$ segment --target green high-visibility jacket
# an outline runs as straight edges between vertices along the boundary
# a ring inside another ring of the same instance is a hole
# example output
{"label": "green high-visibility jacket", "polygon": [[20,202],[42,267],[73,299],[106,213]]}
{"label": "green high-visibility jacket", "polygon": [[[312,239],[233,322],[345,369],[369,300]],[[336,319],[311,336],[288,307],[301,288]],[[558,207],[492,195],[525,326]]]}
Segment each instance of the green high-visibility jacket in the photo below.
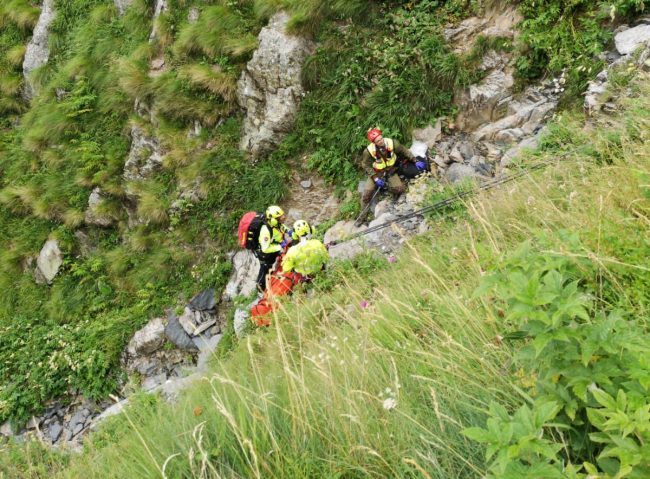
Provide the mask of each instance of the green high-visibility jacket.
{"label": "green high-visibility jacket", "polygon": [[280,252],[282,248],[281,244],[284,239],[284,234],[287,228],[282,224],[274,227],[270,227],[265,224],[261,227],[258,240],[259,242],[261,252],[267,254]]}
{"label": "green high-visibility jacket", "polygon": [[314,239],[301,241],[301,242],[290,248],[284,257],[282,263],[282,270],[286,273],[294,271],[305,276],[310,276],[315,274],[322,270],[323,266],[327,263],[329,257],[327,249],[321,241]]}

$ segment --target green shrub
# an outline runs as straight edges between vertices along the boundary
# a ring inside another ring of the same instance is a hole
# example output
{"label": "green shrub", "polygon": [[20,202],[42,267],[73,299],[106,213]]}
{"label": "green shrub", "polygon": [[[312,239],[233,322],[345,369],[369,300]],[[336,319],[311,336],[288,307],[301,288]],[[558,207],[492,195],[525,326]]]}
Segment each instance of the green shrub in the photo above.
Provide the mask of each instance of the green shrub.
{"label": "green shrub", "polygon": [[[650,390],[650,333],[634,317],[616,309],[608,311],[595,301],[596,274],[591,263],[585,260],[570,260],[584,250],[576,235],[561,234],[567,252],[560,255],[535,252],[528,242],[507,259],[499,272],[486,279],[476,295],[493,292],[507,331],[504,337],[526,339],[516,356],[515,368],[520,367],[522,376],[529,378],[530,395],[535,399],[531,406],[524,405],[511,417],[502,406],[492,405],[486,429],[475,428],[465,431],[468,436],[488,445],[487,455],[493,478],[538,477],[585,477],[579,473],[582,463],[590,477],[644,477],[650,473],[650,402],[647,395]],[[542,244],[539,249],[551,249]]]}
{"label": "green shrub", "polygon": [[450,14],[435,2],[420,2],[411,4],[369,8],[363,21],[341,25],[328,25],[320,35],[321,47],[307,61],[304,68],[304,82],[311,91],[303,101],[293,133],[285,142],[290,154],[306,153],[310,155],[309,165],[331,180],[348,188],[354,187],[358,177],[355,159],[366,145],[365,132],[371,126],[380,125],[387,135],[395,135],[406,142],[411,128],[435,119],[439,116],[450,112],[454,89],[478,78],[473,71],[475,58],[462,59],[453,53],[441,37],[441,27]]}
{"label": "green shrub", "polygon": [[558,75],[563,71],[567,72],[566,97],[570,102],[579,98],[581,93],[585,91],[587,82],[605,65],[597,56],[604,51],[612,38],[610,21],[614,20],[618,21],[646,11],[646,3],[642,0],[576,0],[568,2],[563,0],[513,0],[524,18],[520,26],[523,48],[517,60],[516,72],[520,82],[526,82],[548,74]]}

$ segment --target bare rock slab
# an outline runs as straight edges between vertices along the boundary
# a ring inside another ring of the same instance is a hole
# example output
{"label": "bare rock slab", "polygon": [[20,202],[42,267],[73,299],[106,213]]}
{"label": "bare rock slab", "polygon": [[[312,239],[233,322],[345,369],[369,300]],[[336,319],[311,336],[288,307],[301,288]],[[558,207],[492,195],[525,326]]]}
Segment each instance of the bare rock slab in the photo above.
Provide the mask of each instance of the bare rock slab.
{"label": "bare rock slab", "polygon": [[35,95],[34,87],[29,78],[32,71],[46,64],[49,58],[49,26],[55,17],[54,4],[54,0],[44,0],[38,21],[34,29],[32,37],[28,44],[23,61],[23,73],[25,80],[25,87],[23,94],[26,99],[30,99]]}
{"label": "bare rock slab", "polygon": [[247,296],[251,295],[255,290],[256,286],[256,280],[259,269],[259,263],[252,252],[248,250],[241,250],[234,254],[232,261],[233,268],[233,272],[225,288],[222,298],[227,301],[234,299],[237,295]]}
{"label": "bare rock slab", "polygon": [[124,172],[123,176],[126,181],[140,181],[149,177],[162,166],[163,155],[162,148],[157,138],[148,134],[142,127],[134,124],[131,129],[131,146],[127,160],[124,166]]}
{"label": "bare rock slab", "polygon": [[414,142],[421,142],[426,144],[429,149],[433,149],[435,145],[442,137],[442,124],[439,119],[434,125],[429,125],[425,128],[413,130],[412,136]]}
{"label": "bare rock slab", "polygon": [[120,15],[124,15],[127,9],[128,8],[133,4],[133,0],[114,0],[114,3]]}
{"label": "bare rock slab", "polygon": [[102,208],[106,200],[106,196],[99,187],[95,187],[91,193],[88,200],[88,207],[85,213],[85,222],[88,224],[104,227],[111,226],[114,222],[113,218],[103,213]]}
{"label": "bare rock slab", "polygon": [[240,309],[238,308],[234,314],[233,324],[236,336],[239,338],[242,338],[247,324],[249,320],[249,314],[248,310]]}
{"label": "bare rock slab", "polygon": [[271,18],[270,23],[259,33],[259,46],[243,72],[238,84],[238,99],[240,106],[246,111],[240,148],[249,151],[253,159],[259,157],[278,144],[290,130],[295,119],[304,92],[301,82],[301,74],[304,61],[315,49],[314,43],[307,39],[289,35],[286,28],[290,17],[285,13],[279,12]]}
{"label": "bare rock slab", "polygon": [[636,49],[650,40],[650,25],[642,24],[618,33],[615,37],[616,50],[622,55],[631,55]]}
{"label": "bare rock slab", "polygon": [[127,352],[132,356],[144,355],[151,354],[163,345],[165,337],[165,326],[163,318],[154,318],[146,325],[134,334],[127,347]]}
{"label": "bare rock slab", "polygon": [[202,291],[193,297],[190,301],[188,305],[191,310],[195,311],[205,311],[214,310],[217,304],[214,288],[209,288]]}
{"label": "bare rock slab", "polygon": [[37,282],[51,284],[54,278],[58,272],[63,262],[63,256],[57,240],[48,240],[41,250],[37,259],[37,266],[35,271],[35,275]]}
{"label": "bare rock slab", "polygon": [[190,336],[184,329],[180,323],[178,317],[173,312],[169,312],[167,325],[165,328],[165,335],[169,341],[170,341],[179,348],[186,351],[195,351],[197,348]]}

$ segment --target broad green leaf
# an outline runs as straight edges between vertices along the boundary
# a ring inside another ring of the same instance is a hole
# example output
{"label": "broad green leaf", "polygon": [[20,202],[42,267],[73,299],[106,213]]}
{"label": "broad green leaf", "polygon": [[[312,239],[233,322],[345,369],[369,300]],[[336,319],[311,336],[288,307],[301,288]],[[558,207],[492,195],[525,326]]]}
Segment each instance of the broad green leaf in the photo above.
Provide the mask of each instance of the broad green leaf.
{"label": "broad green leaf", "polygon": [[468,428],[462,431],[464,435],[473,440],[482,443],[486,443],[495,442],[496,438],[492,436],[489,431],[478,427],[474,427]]}
{"label": "broad green leaf", "polygon": [[604,391],[596,387],[592,387],[590,391],[594,398],[600,405],[604,407],[615,411],[617,407],[616,402],[611,396]]}

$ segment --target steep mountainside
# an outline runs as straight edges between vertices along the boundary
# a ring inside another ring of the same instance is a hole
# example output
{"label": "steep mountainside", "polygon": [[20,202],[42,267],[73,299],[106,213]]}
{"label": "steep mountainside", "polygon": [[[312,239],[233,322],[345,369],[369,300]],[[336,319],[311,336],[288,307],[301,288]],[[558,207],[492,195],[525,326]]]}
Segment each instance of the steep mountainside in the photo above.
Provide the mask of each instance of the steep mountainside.
{"label": "steep mountainside", "polygon": [[[647,268],[641,259],[647,250],[646,140],[650,23],[643,0],[450,1],[90,0],[0,0],[0,421],[3,435],[19,434],[79,449],[91,429],[101,428],[78,458],[48,452],[36,461],[40,446],[2,447],[1,471],[12,477],[79,476],[83,470],[96,477],[336,477],[482,477],[642,477],[647,470],[647,365],[642,358],[647,330]],[[312,286],[286,303],[269,331],[253,330],[246,318],[257,263],[248,253],[236,252],[234,231],[243,212],[283,204],[291,219],[304,218],[317,225],[336,261]],[[368,127],[376,125],[422,154],[428,150],[433,169],[398,200],[372,204],[375,221],[359,229],[351,224],[359,212],[359,160]],[[419,215],[416,210],[455,193],[524,169],[537,159],[563,160],[523,185],[444,210],[442,216]],[[375,232],[373,228],[407,214],[413,220]],[[179,396],[179,390],[206,376],[212,380]],[[130,413],[98,425],[129,402]],[[111,396],[129,399],[104,413]],[[344,241],[349,234],[368,230],[364,240]],[[481,442],[497,455],[484,460]],[[633,366],[624,373],[616,354]],[[202,331],[189,334],[188,319]],[[115,442],[132,445],[128,455]],[[583,104],[593,119],[581,119]],[[599,177],[603,164],[612,177]]]}

